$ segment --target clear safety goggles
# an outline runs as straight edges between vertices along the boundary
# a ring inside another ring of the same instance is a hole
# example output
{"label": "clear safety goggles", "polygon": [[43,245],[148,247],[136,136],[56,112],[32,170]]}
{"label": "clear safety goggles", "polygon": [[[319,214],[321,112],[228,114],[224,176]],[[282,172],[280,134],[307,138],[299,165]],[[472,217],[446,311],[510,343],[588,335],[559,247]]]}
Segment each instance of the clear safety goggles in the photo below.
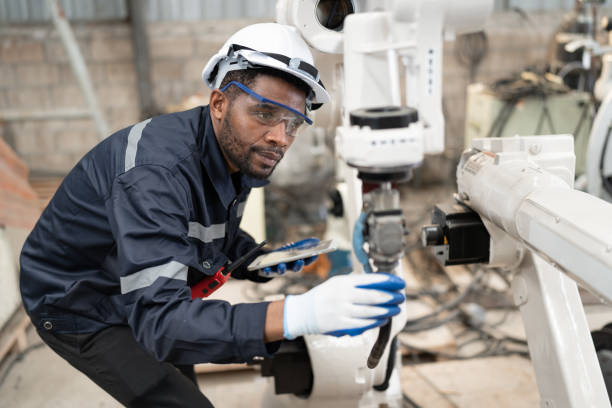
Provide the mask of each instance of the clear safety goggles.
{"label": "clear safety goggles", "polygon": [[285,122],[285,131],[287,135],[294,136],[301,125],[305,122],[312,126],[312,121],[306,115],[287,105],[271,100],[260,95],[244,85],[236,81],[231,81],[219,90],[223,92],[233,84],[260,103],[253,105],[248,108],[249,114],[254,117],[257,121],[266,126],[275,126],[282,122]]}

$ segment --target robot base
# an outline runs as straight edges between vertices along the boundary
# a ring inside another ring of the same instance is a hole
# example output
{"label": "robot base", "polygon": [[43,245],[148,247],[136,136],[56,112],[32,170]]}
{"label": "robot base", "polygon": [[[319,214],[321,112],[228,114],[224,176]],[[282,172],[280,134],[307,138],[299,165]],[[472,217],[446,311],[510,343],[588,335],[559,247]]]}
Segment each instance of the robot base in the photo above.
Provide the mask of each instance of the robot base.
{"label": "robot base", "polygon": [[366,367],[367,356],[377,335],[377,330],[371,330],[359,336],[352,337],[346,336],[340,338],[319,335],[305,336],[306,343],[314,374],[312,391],[308,397],[301,397],[291,394],[275,395],[274,378],[268,378],[268,382],[262,403],[262,407],[269,408],[308,408],[312,407],[323,408],[355,408],[378,408],[382,403],[391,408],[400,408],[402,403],[402,396],[399,373],[401,362],[399,355],[395,360],[395,367],[389,382],[389,387],[384,391],[375,391],[373,386],[383,381],[387,364],[381,364],[388,361],[388,347],[379,366],[372,371]]}

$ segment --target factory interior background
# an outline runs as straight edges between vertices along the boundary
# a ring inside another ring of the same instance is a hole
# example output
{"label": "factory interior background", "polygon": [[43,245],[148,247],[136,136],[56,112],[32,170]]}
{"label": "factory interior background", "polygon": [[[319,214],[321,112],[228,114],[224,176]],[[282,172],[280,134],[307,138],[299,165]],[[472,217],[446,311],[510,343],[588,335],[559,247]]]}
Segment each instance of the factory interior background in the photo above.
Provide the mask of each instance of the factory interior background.
{"label": "factory interior background", "polygon": [[[576,156],[576,188],[586,188],[587,144],[600,101],[593,95],[604,63],[602,55],[591,55],[586,67],[582,50],[571,54],[563,48],[568,38],[593,38],[602,48],[611,43],[601,19],[612,14],[612,6],[605,2],[561,0],[497,0],[483,31],[446,38],[443,45],[442,103],[445,122],[445,148],[443,154],[427,155],[408,181],[400,186],[402,207],[409,230],[402,264],[407,284],[409,319],[429,316],[400,333],[401,383],[405,407],[537,407],[541,403],[521,318],[511,292],[512,272],[478,265],[444,267],[421,241],[421,227],[430,223],[433,207],[451,201],[457,188],[455,173],[461,154],[474,138],[561,134],[573,134]],[[19,273],[18,259],[22,244],[65,175],[101,138],[68,52],[52,18],[48,1],[39,0],[0,0],[0,407],[115,407],[121,405],[54,353],[38,337],[22,307],[18,289]],[[149,117],[207,104],[210,91],[201,81],[202,67],[232,33],[251,23],[274,21],[275,0],[61,0],[61,5],[84,62],[109,134]],[[311,236],[325,238],[341,227],[341,207],[335,187],[334,129],[340,125],[340,105],[333,102],[315,114],[315,128],[301,134],[272,177],[270,185],[252,199],[249,229],[274,246]],[[234,303],[261,300],[288,293],[301,293],[327,277],[351,271],[350,245],[339,236],[340,250],[322,257],[298,275],[287,275],[261,286],[240,281],[230,282],[214,295]],[[217,407],[260,407],[271,378],[263,377],[258,364],[200,365],[196,368],[200,388]],[[581,287],[580,291],[591,331],[598,331],[612,321],[612,308]],[[315,62],[324,69],[322,78],[333,96],[339,95],[341,56],[314,51]]]}

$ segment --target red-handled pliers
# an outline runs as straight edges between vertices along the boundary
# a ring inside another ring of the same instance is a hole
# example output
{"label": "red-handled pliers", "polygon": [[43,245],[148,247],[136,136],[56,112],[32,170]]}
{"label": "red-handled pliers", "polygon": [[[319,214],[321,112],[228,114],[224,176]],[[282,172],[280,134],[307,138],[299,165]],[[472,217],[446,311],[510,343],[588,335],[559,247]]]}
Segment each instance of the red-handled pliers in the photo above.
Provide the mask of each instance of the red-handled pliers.
{"label": "red-handled pliers", "polygon": [[235,261],[227,265],[222,266],[214,275],[205,277],[194,285],[191,288],[192,299],[208,297],[216,290],[224,284],[228,279],[233,271],[239,267],[250,258],[260,249],[266,244],[265,239]]}

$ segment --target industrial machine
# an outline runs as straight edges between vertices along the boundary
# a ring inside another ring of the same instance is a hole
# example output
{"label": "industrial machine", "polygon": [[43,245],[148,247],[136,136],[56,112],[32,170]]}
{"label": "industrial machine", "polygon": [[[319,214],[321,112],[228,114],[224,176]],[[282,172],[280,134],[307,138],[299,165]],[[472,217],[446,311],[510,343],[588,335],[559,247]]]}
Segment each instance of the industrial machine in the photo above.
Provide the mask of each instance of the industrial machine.
{"label": "industrial machine", "polygon": [[526,71],[519,77],[502,79],[490,85],[479,83],[470,84],[467,88],[466,118],[465,122],[464,143],[465,148],[471,147],[473,139],[489,137],[512,137],[516,135],[532,135],[573,134],[576,159],[576,176],[584,174],[587,166],[586,161],[587,150],[594,106],[590,92],[571,90],[565,86],[561,86],[551,81],[547,81],[545,76],[539,76]]}
{"label": "industrial machine", "polygon": [[608,32],[609,40],[607,45],[601,45],[592,39],[578,40],[568,43],[565,47],[570,51],[582,50],[586,54],[592,56],[601,56],[602,62],[601,74],[595,84],[594,91],[594,97],[600,103],[594,119],[589,138],[586,153],[587,164],[585,173],[586,177],[586,189],[589,193],[612,202],[612,143],[609,143],[612,120],[612,34],[612,25],[608,17],[603,17],[602,22],[602,28]]}
{"label": "industrial machine", "polygon": [[[554,41],[556,49],[555,57],[551,62],[551,71],[572,88],[590,92],[593,108],[586,100],[579,104],[588,115],[582,115],[575,130],[571,132],[574,137],[577,159],[576,171],[578,178],[576,183],[578,188],[608,201],[612,201],[612,148],[609,142],[612,119],[612,97],[609,93],[612,89],[612,24],[609,17],[602,17],[600,28],[608,33],[608,44],[597,43],[597,30],[596,23],[599,6],[605,2],[601,0],[576,0],[575,10],[566,17],[559,31],[555,34]],[[571,111],[577,109],[576,104],[570,100],[557,107],[563,109],[548,109],[564,114],[555,120],[560,124],[554,133],[563,133],[564,122],[572,116]],[[583,92],[568,94],[569,98],[577,100],[584,99]],[[597,106],[597,111],[591,126],[582,126],[586,122],[590,122],[591,112]],[[601,69],[598,79],[594,81],[597,74],[596,63],[601,58]],[[584,130],[590,130],[590,134],[585,137]],[[514,134],[529,134],[519,131]]]}
{"label": "industrial machine", "polygon": [[[553,36],[548,64],[550,73],[540,76],[526,71],[516,80],[502,79],[491,85],[473,84],[468,87],[465,133],[465,146],[470,148],[472,139],[483,137],[511,137],[515,135],[541,135],[569,133],[573,135],[576,158],[577,188],[609,201],[612,199],[612,143],[608,143],[610,124],[612,120],[612,99],[606,99],[612,88],[612,42],[601,44],[597,42],[598,30],[596,23],[602,0],[576,0],[574,10],[566,15],[559,29]],[[612,24],[608,17],[603,17],[600,27],[610,35]],[[601,73],[597,79],[600,65]]]}
{"label": "industrial machine", "polygon": [[475,139],[472,148],[465,152],[457,169],[457,208],[436,208],[432,224],[422,230],[423,243],[434,247],[435,254],[445,265],[480,262],[515,271],[512,286],[515,303],[521,311],[541,399],[541,407],[611,407],[577,288],[576,281],[606,302],[612,302],[612,233],[608,224],[612,217],[612,204],[586,193],[573,189],[575,159],[572,135]]}
{"label": "industrial machine", "polygon": [[[374,272],[401,273],[399,261],[404,251],[403,237],[406,233],[396,185],[410,177],[411,170],[422,162],[424,154],[441,152],[444,147],[444,120],[441,105],[442,44],[444,36],[481,28],[494,3],[489,0],[474,0],[459,2],[448,0],[422,0],[404,1],[382,0],[279,0],[277,4],[277,20],[281,23],[294,25],[313,48],[325,52],[343,54],[341,126],[336,129],[337,174],[347,187],[343,199],[345,217],[352,229],[354,252],[354,273]],[[262,373],[274,377],[275,392],[271,382],[263,404],[269,407],[377,407],[381,405],[400,407],[402,399],[398,370],[399,363],[395,338],[406,322],[405,311],[382,327],[354,337],[306,336],[301,340],[285,343],[271,362],[264,363]]]}

